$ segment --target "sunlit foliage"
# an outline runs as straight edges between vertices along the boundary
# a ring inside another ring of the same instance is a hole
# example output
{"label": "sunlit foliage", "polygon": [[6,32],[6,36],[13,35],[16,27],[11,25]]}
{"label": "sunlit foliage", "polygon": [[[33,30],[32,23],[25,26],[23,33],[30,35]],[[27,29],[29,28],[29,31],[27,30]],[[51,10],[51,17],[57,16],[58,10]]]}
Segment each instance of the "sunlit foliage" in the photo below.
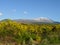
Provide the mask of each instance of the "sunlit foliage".
{"label": "sunlit foliage", "polygon": [[60,24],[38,24],[40,25],[36,24],[24,24],[19,22],[13,21],[9,19],[4,20],[0,21],[0,42],[6,42],[11,43],[9,42],[14,43],[16,43],[18,45],[18,44],[25,45],[33,45],[34,43],[34,45],[47,44],[47,45],[53,43],[53,44],[58,43],[60,43]]}

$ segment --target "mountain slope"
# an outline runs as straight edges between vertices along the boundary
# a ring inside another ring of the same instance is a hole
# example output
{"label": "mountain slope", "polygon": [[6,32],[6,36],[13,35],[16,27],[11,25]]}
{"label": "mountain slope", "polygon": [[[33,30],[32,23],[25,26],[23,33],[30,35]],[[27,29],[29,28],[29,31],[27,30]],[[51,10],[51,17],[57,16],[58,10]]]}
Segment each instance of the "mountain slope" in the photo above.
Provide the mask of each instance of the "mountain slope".
{"label": "mountain slope", "polygon": [[30,19],[17,19],[13,21],[15,21],[23,23],[35,23],[39,24],[44,23],[54,23],[54,21],[48,18],[44,18],[40,17],[42,18]]}

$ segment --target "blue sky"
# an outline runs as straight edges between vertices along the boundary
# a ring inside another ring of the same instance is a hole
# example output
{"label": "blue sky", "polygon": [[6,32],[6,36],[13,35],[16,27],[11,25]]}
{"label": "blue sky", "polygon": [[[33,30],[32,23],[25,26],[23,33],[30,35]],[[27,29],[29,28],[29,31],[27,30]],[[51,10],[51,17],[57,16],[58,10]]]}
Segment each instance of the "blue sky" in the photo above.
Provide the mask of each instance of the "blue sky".
{"label": "blue sky", "polygon": [[0,19],[8,19],[6,18],[15,19],[32,19],[42,17],[46,17],[56,21],[60,21],[60,0],[0,0]]}

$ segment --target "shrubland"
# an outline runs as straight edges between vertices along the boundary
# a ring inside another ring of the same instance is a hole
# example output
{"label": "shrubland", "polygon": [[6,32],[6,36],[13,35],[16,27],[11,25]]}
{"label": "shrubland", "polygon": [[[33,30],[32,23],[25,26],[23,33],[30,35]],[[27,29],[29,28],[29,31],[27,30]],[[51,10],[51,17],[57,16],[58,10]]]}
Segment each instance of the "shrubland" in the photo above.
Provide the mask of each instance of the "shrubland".
{"label": "shrubland", "polygon": [[[14,45],[44,45],[55,44],[53,45],[58,44],[60,43],[60,24],[26,24],[14,21],[7,19],[9,20],[6,20],[0,21],[0,43],[1,43],[13,45],[14,42]],[[13,44],[11,44],[11,43],[12,43]]]}

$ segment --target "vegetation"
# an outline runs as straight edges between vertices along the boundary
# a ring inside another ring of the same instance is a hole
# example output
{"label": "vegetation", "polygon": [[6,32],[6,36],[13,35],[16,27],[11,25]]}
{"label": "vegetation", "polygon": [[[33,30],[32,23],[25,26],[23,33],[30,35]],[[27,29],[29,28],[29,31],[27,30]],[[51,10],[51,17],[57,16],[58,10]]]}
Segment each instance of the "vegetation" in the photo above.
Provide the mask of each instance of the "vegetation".
{"label": "vegetation", "polygon": [[[6,44],[9,45],[7,44],[13,45],[44,45],[55,44],[53,45],[58,44],[60,43],[60,24],[39,24],[41,25],[35,24],[24,24],[19,22],[19,23],[11,20],[9,19],[7,20],[0,21],[0,43]],[[12,43],[13,44],[11,44],[11,43]]]}

